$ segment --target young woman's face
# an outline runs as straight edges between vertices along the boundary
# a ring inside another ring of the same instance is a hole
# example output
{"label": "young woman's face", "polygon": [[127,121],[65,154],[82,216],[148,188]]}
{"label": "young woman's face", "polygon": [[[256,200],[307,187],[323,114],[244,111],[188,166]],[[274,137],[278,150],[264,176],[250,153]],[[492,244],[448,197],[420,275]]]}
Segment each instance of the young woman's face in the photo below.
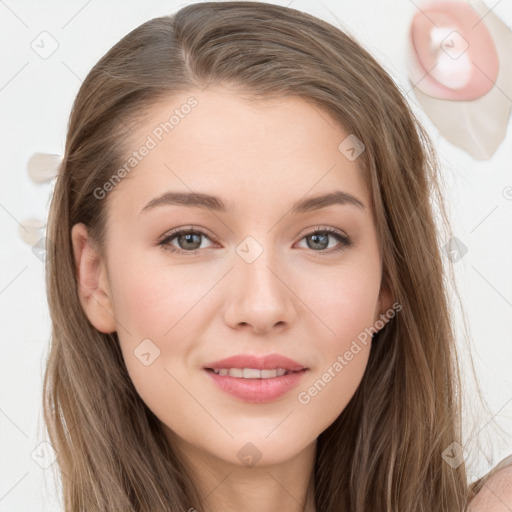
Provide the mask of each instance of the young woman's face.
{"label": "young woman's face", "polygon": [[[125,363],[137,392],[166,428],[170,438],[234,464],[270,464],[289,459],[308,447],[343,411],[362,379],[370,349],[369,327],[382,326],[381,316],[390,304],[380,292],[381,262],[369,196],[357,166],[360,148],[326,113],[297,97],[268,101],[251,101],[222,86],[184,94],[155,109],[150,121],[138,127],[133,137],[133,154],[127,155],[127,167],[136,164],[108,197],[105,267],[98,284],[108,302],[90,316],[101,331],[117,330]],[[92,301],[88,308],[100,308],[100,301]],[[216,364],[220,360],[234,357],[242,359]]]}

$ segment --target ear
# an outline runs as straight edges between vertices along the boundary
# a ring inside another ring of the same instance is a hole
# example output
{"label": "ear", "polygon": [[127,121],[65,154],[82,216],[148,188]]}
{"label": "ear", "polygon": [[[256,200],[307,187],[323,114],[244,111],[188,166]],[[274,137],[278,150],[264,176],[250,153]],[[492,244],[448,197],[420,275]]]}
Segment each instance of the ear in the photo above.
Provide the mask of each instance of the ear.
{"label": "ear", "polygon": [[116,331],[116,324],[107,273],[106,266],[98,252],[94,247],[84,224],[80,223],[73,226],[71,232],[75,263],[77,271],[78,292],[82,306],[89,320],[98,331],[105,333]]}
{"label": "ear", "polygon": [[401,305],[394,306],[394,295],[390,283],[386,276],[383,276],[381,284],[375,318],[375,321],[380,320],[386,324],[396,315],[396,312],[401,310]]}

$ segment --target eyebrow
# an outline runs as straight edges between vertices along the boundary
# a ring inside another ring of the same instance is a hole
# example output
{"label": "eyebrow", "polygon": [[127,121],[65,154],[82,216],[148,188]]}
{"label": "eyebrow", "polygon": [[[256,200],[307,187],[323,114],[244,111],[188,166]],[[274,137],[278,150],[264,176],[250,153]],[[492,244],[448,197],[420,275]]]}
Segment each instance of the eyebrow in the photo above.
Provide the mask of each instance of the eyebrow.
{"label": "eyebrow", "polygon": [[[153,199],[143,207],[141,213],[159,206],[176,205],[208,209],[222,213],[231,212],[235,209],[232,203],[227,203],[218,197],[202,193],[188,192],[174,192],[170,191],[163,194]],[[335,204],[346,205],[352,205],[364,210],[365,206],[364,203],[354,196],[346,192],[340,191],[336,191],[329,193],[306,198],[298,201],[291,207],[291,214],[300,214],[328,207]]]}

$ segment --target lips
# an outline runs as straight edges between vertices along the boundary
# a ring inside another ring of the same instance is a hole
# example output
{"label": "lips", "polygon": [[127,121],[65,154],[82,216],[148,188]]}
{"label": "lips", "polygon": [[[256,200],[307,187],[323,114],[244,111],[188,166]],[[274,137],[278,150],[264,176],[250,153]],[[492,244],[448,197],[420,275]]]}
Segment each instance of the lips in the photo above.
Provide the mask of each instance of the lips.
{"label": "lips", "polygon": [[277,354],[272,354],[262,357],[258,357],[250,355],[238,355],[234,356],[210,363],[204,366],[205,369],[216,370],[236,368],[239,369],[251,369],[266,370],[283,369],[289,372],[297,372],[306,369],[305,366],[284,356]]}
{"label": "lips", "polygon": [[253,404],[271,402],[286,395],[299,384],[305,374],[309,369],[299,363],[279,354],[271,354],[264,357],[259,357],[248,355],[238,355],[210,363],[204,367],[205,372],[218,388],[239,401]]}

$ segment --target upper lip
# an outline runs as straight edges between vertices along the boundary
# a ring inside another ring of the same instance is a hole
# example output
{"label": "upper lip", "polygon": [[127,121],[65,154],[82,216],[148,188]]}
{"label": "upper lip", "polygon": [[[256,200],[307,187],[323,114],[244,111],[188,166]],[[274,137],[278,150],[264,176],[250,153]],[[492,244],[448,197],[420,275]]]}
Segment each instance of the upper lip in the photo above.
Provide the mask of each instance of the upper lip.
{"label": "upper lip", "polygon": [[299,363],[279,354],[272,354],[262,357],[258,357],[251,355],[240,354],[207,364],[204,368],[209,369],[249,368],[262,370],[269,369],[284,369],[290,371],[299,371],[305,369],[305,367]]}

